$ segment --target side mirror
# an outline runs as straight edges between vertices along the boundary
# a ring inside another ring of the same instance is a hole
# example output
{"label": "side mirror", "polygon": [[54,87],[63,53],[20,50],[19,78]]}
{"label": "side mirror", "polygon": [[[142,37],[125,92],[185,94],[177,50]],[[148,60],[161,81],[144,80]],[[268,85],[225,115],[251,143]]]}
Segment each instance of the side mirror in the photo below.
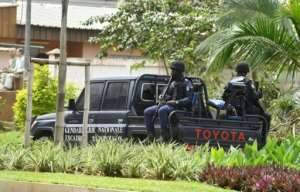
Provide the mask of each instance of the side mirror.
{"label": "side mirror", "polygon": [[75,99],[69,99],[68,104],[68,109],[72,111],[75,111],[76,109]]}

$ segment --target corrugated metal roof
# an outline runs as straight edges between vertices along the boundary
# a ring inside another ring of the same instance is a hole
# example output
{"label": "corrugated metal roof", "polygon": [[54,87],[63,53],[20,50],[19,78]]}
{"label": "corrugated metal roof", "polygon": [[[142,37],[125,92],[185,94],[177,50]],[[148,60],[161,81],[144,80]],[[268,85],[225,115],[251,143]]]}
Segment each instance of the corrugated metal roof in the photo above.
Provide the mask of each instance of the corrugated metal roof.
{"label": "corrugated metal roof", "polygon": [[[93,16],[103,16],[112,14],[116,12],[118,8],[98,7],[85,6],[73,5],[69,5],[68,12],[68,25],[67,23],[68,28],[85,29],[100,29],[104,26],[101,25],[85,26],[81,24],[88,19]],[[61,27],[61,4],[39,3],[32,3],[32,16],[31,21],[32,25],[42,26],[49,27]],[[17,15],[17,24],[25,25],[26,21],[26,3],[18,2]]]}
{"label": "corrugated metal roof", "polygon": [[9,7],[18,6],[16,4],[8,3],[0,3],[0,7]]}

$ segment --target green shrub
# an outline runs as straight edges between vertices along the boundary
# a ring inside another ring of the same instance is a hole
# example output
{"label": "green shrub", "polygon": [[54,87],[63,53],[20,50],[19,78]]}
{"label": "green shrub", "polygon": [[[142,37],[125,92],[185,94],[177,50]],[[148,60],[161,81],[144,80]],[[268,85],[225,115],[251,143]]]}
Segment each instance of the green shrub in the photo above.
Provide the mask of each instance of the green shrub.
{"label": "green shrub", "polygon": [[200,154],[186,151],[185,146],[178,146],[174,143],[168,144],[160,144],[154,143],[144,148],[145,152],[144,152],[146,175],[144,175],[148,178],[161,179],[172,179],[172,180],[176,179],[195,180],[197,177],[197,173],[200,169],[202,165],[197,157]]}
{"label": "green shrub", "polygon": [[103,139],[103,140],[98,141],[96,145],[92,147],[91,151],[88,151],[88,158],[86,161],[86,170],[88,170],[84,172],[94,172],[94,173],[103,175],[108,176],[121,176],[122,174],[122,169],[124,164],[136,154],[135,151],[135,147],[133,147],[131,142],[122,141],[114,140]]}
{"label": "green shrub", "polygon": [[45,142],[35,142],[26,156],[25,159],[26,164],[24,168],[25,170],[41,172],[54,172],[55,164],[59,161],[59,157],[63,155],[63,151],[62,147],[58,146],[56,146],[52,143],[49,141]]}
{"label": "green shrub", "polygon": [[[269,138],[267,143],[263,149],[257,150],[257,144],[247,145],[242,149],[230,148],[228,151],[221,148],[209,148],[208,145],[198,146],[188,152],[184,145],[155,143],[148,145],[144,145],[136,144],[130,141],[123,141],[102,139],[98,141],[96,145],[91,145],[85,148],[56,146],[50,142],[34,142],[30,149],[24,149],[19,141],[12,141],[6,142],[0,145],[0,169],[17,170],[23,170],[45,172],[81,173],[93,175],[115,176],[158,179],[169,180],[198,180],[199,172],[204,169],[210,164],[216,167],[236,167],[277,165],[300,170],[300,137],[288,137],[281,141],[273,138]],[[17,135],[13,134],[14,138]]]}
{"label": "green shrub", "polygon": [[134,145],[134,154],[131,158],[126,160],[123,166],[122,170],[122,174],[124,177],[135,178],[141,178],[145,177],[146,168],[145,167],[145,159],[144,146],[138,145]]}
{"label": "green shrub", "polygon": [[177,146],[179,147],[174,150],[174,155],[172,156],[174,161],[171,167],[171,178],[175,180],[176,179],[193,181],[191,180],[197,180],[199,171],[206,165],[206,161],[203,161],[203,157],[205,160],[205,156],[200,157],[202,156],[200,155],[205,155],[198,150],[194,152],[187,152],[185,146]]}
{"label": "green shrub", "polygon": [[272,119],[271,134],[279,138],[286,139],[284,138],[291,134],[295,135],[300,132],[299,125],[300,127],[300,106],[297,100],[298,99],[293,96],[293,92],[288,92],[273,100],[268,110],[272,113]]}
{"label": "green shrub", "polygon": [[[35,66],[34,76],[33,89],[33,109],[32,111],[33,115],[40,115],[52,112],[54,112],[56,108],[56,104],[57,80],[51,77],[49,71],[48,66]],[[27,89],[23,89],[18,92],[16,98],[16,102],[13,107],[14,117],[15,122],[18,129],[23,129],[25,124],[26,113],[27,93]],[[76,97],[77,88],[73,85],[66,85],[66,93],[65,100],[68,101],[68,99]]]}
{"label": "green shrub", "polygon": [[55,162],[54,169],[55,172],[71,173],[75,173],[81,171],[83,167],[85,161],[84,158],[84,151],[76,147],[72,147],[70,148],[69,148],[60,153],[59,154],[57,157],[57,161]]}
{"label": "green shrub", "polygon": [[1,151],[1,156],[3,167],[8,170],[19,170],[23,169],[26,165],[25,158],[29,151],[28,149],[24,149],[21,145],[4,145],[6,146],[1,146],[3,147]]}

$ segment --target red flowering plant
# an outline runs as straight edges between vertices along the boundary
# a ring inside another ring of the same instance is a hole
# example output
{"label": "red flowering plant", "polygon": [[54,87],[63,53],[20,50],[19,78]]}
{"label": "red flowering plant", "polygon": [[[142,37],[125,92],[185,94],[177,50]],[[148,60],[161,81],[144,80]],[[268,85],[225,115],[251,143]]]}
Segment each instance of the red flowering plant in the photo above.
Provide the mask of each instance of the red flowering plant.
{"label": "red flowering plant", "polygon": [[275,191],[286,192],[300,192],[300,171],[293,169],[272,165],[261,166],[231,167],[217,167],[210,164],[206,169],[201,172],[200,176],[200,180],[211,184],[215,184],[219,186],[224,188],[228,188],[241,191],[250,192],[271,192]]}

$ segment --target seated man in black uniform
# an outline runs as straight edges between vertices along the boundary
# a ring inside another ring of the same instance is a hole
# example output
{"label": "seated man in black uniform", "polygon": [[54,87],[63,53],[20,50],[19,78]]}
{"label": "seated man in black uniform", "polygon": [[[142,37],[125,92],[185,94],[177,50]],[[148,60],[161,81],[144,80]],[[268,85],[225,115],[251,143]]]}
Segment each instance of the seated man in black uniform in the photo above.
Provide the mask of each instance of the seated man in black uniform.
{"label": "seated man in black uniform", "polygon": [[154,122],[155,114],[159,117],[161,129],[161,138],[159,138],[159,141],[163,140],[167,142],[169,138],[168,121],[168,117],[171,112],[175,110],[180,110],[186,108],[191,108],[192,104],[192,82],[187,79],[184,76],[185,65],[181,62],[177,61],[171,63],[171,78],[170,86],[167,88],[165,98],[162,99],[166,102],[160,106],[156,105],[149,107],[144,110],[144,117],[145,125],[147,129],[147,137],[145,141],[146,142],[153,140],[155,136]]}
{"label": "seated man in black uniform", "polygon": [[[250,69],[249,70],[249,65],[245,63],[240,63],[238,64],[237,64],[235,69],[237,74],[228,84],[225,88],[224,92],[222,97],[225,102],[225,104],[228,103],[230,98],[232,99],[231,97],[232,91],[230,88],[231,84],[243,84],[245,87],[245,114],[249,114],[256,115],[254,114],[262,115],[267,120],[268,124],[269,125],[264,125],[267,131],[269,128],[271,117],[268,113],[265,112],[263,108],[259,102],[259,99],[263,97],[261,91],[256,91],[256,90],[251,80],[247,78],[247,74],[249,73]],[[237,110],[237,114],[240,115],[242,114],[241,111]]]}

